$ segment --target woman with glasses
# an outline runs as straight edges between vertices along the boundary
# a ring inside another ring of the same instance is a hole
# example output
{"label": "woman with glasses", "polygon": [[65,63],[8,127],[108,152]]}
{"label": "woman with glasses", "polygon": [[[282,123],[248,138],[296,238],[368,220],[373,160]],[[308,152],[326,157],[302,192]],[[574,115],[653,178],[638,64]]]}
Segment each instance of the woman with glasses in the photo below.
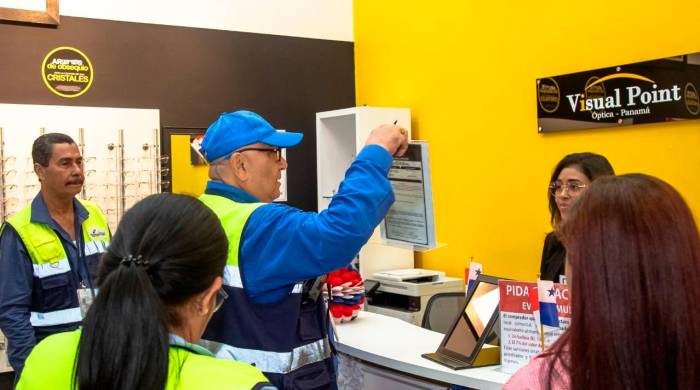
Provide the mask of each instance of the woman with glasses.
{"label": "woman with glasses", "polygon": [[[552,173],[548,190],[548,200],[552,226],[556,229],[559,224],[567,219],[572,205],[586,190],[595,179],[605,176],[610,176],[615,174],[612,166],[604,156],[592,153],[585,152],[567,155],[557,164]],[[542,253],[540,272],[540,279],[549,280],[559,283],[564,275],[566,250],[552,231],[546,236]]]}
{"label": "woman with glasses", "polygon": [[53,335],[38,344],[29,356],[17,387],[21,390],[46,389],[114,390],[139,389],[246,389],[267,387],[267,380],[260,371],[246,363],[215,359],[211,353],[196,344],[213,314],[223,302],[222,277],[228,251],[227,239],[217,217],[197,199],[185,195],[159,194],[144,198],[125,214],[107,252],[103,256],[98,274],[99,293],[87,312],[81,330]]}
{"label": "woman with glasses", "polygon": [[545,352],[535,357],[509,380],[503,390],[537,389],[606,390],[643,389],[665,390],[686,389],[700,389],[700,241],[697,225],[690,209],[680,194],[668,184],[656,178],[640,173],[597,179],[579,200],[567,219],[559,228],[559,233],[567,249],[567,273],[570,277],[571,323],[567,331]]}

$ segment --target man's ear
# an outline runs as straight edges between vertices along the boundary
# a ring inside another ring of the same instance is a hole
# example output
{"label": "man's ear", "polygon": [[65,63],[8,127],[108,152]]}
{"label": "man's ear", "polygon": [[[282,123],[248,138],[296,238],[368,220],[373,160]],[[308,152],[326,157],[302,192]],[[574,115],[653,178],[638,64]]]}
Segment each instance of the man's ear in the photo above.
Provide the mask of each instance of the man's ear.
{"label": "man's ear", "polygon": [[249,176],[250,162],[244,154],[240,153],[234,153],[228,162],[229,167],[235,176],[242,182],[248,181]]}
{"label": "man's ear", "polygon": [[43,181],[43,180],[45,176],[45,167],[38,163],[34,163],[34,167],[33,165],[34,170],[40,182]]}

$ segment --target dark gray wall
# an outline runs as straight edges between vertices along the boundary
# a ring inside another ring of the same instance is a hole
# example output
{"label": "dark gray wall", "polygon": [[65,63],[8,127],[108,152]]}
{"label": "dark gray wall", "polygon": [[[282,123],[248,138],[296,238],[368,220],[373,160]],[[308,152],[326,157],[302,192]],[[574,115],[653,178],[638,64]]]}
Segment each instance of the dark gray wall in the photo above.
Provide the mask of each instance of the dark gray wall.
{"label": "dark gray wall", "polygon": [[[66,17],[62,17],[59,28],[52,28],[0,23],[0,103],[71,105],[160,109],[162,127],[207,127],[221,112],[248,109],[258,112],[276,127],[304,133],[305,138],[301,145],[288,151],[288,198],[290,204],[308,210],[316,210],[315,112],[355,106],[353,43],[279,36]],[[92,62],[94,69],[94,83],[83,96],[69,99],[56,96],[47,89],[41,78],[41,64],[47,53],[58,46],[71,46],[83,51]]]}

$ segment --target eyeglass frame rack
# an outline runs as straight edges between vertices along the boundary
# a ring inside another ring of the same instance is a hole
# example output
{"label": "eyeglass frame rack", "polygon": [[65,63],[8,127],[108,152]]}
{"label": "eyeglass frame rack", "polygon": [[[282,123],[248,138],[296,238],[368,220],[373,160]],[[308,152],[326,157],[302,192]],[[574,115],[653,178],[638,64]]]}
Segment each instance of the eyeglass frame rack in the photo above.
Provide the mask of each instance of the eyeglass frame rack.
{"label": "eyeglass frame rack", "polygon": [[159,129],[155,128],[153,130],[153,144],[145,143],[142,146],[143,151],[148,152],[148,159],[152,160],[152,170],[149,175],[150,193],[153,194],[161,192],[160,189],[160,179],[162,175],[162,171],[160,162],[161,158],[160,153],[160,147],[158,143],[159,137]]}
{"label": "eyeglass frame rack", "polygon": [[[0,185],[2,188],[0,191],[0,218],[3,223],[7,220],[7,209],[6,205],[7,195],[5,181],[5,159],[4,154],[6,144],[5,146],[4,128],[0,126]],[[39,134],[42,135],[46,134],[46,127],[39,127]]]}
{"label": "eyeglass frame rack", "polygon": [[152,172],[154,179],[152,183],[151,193],[161,193],[161,183],[162,173],[160,149],[160,133],[158,128],[153,128],[153,136],[152,145],[153,147],[151,153],[153,161],[153,172]]}
{"label": "eyeglass frame rack", "polygon": [[124,184],[126,180],[125,165],[124,129],[119,129],[118,134],[117,156],[116,160],[117,164],[117,178],[116,195],[117,205],[116,203],[117,214],[116,223],[118,224],[125,210],[126,202]]}
{"label": "eyeglass frame rack", "polygon": [[[110,143],[107,146],[108,151],[115,153],[115,199],[116,199],[115,210],[116,214],[115,223],[118,224],[123,214],[126,210],[127,203],[126,190],[125,186],[127,173],[125,169],[126,160],[125,145],[124,140],[126,131],[122,128],[118,130],[118,144]],[[162,168],[160,152],[161,147],[159,143],[160,139],[160,128],[153,128],[153,144],[147,143],[143,143],[143,150],[148,152],[148,158],[152,159],[151,181],[149,191],[150,194],[158,193],[162,192]],[[7,205],[6,206],[7,193],[6,178],[4,174],[6,168],[5,153],[6,149],[4,128],[0,126],[0,217],[3,221],[6,219]],[[85,128],[78,128],[78,145],[81,155],[84,156],[86,144],[85,133]],[[81,198],[87,199],[87,190],[85,184],[81,190]],[[40,136],[46,134],[46,127],[39,127]]]}

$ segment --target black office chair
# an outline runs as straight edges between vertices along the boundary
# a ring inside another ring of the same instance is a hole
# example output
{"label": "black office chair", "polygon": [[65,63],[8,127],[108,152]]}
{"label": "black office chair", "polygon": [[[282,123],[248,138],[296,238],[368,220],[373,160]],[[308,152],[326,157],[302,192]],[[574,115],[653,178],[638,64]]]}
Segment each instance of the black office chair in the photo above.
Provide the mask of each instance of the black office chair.
{"label": "black office chair", "polygon": [[431,330],[441,333],[446,334],[450,329],[457,316],[463,309],[466,299],[465,293],[461,292],[451,292],[447,293],[437,293],[428,300],[422,321],[422,327]]}

